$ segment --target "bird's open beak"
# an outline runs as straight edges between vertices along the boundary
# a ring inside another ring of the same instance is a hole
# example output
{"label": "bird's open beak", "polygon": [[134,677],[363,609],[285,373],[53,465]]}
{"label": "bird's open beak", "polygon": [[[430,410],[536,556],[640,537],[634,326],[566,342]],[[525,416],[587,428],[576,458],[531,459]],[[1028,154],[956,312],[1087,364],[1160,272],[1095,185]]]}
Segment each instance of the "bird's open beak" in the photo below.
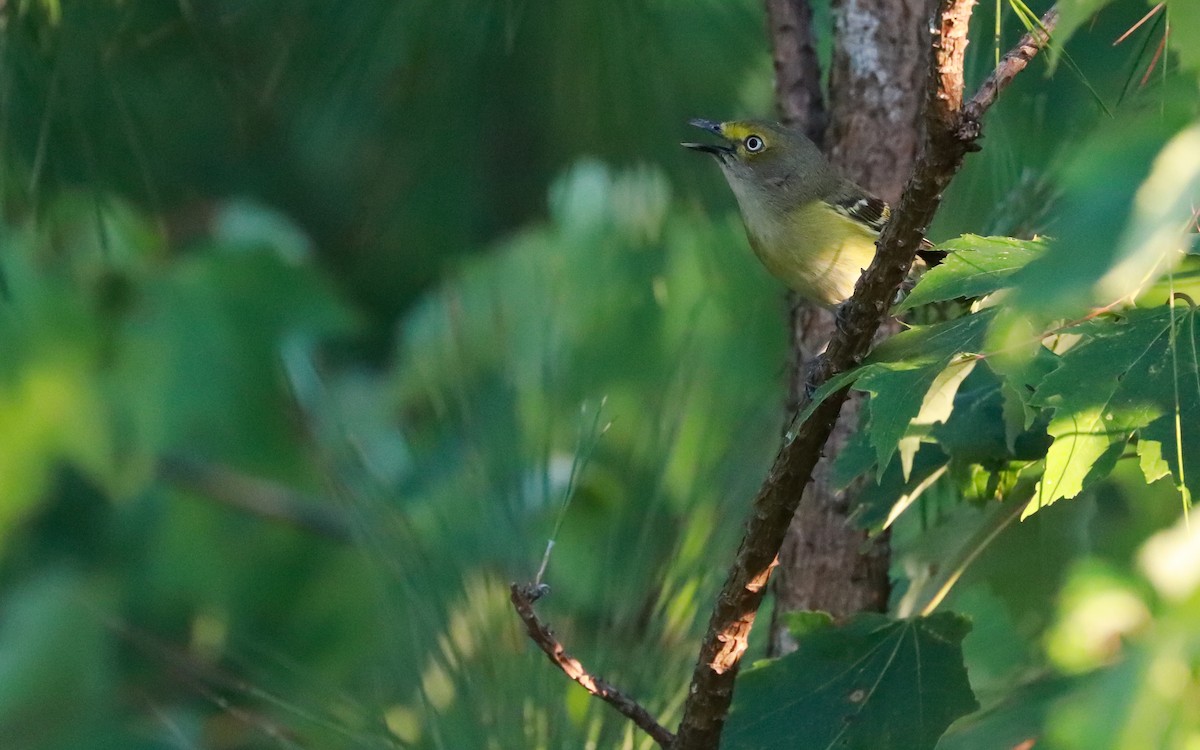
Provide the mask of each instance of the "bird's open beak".
{"label": "bird's open beak", "polygon": [[[709,153],[719,158],[733,154],[735,149],[729,144],[713,144],[693,142],[682,142],[681,146],[694,150]],[[720,123],[715,121],[697,118],[690,120],[689,124],[710,132],[724,139]]]}

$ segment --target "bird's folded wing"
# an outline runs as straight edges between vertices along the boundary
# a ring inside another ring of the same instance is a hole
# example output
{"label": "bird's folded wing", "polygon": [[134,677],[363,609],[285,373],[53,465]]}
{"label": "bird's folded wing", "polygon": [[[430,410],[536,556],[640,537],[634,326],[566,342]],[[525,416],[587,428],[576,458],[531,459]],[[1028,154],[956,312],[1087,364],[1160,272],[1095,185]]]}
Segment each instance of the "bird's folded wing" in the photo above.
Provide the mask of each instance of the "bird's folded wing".
{"label": "bird's folded wing", "polygon": [[[829,198],[830,204],[840,213],[867,226],[876,233],[880,233],[891,217],[892,213],[890,206],[882,199],[869,193],[849,180],[845,180]],[[933,250],[934,244],[923,237],[917,255],[930,267],[937,265],[945,258],[945,252]]]}

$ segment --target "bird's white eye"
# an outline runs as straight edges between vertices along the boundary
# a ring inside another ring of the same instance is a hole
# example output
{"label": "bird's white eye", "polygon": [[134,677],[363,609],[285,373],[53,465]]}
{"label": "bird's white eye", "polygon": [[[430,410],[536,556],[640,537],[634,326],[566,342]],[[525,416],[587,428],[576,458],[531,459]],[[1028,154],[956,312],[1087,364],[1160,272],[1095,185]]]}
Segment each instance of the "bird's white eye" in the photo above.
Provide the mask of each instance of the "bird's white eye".
{"label": "bird's white eye", "polygon": [[762,138],[757,135],[751,135],[744,139],[744,146],[748,153],[756,153],[761,151],[765,148],[765,144]]}

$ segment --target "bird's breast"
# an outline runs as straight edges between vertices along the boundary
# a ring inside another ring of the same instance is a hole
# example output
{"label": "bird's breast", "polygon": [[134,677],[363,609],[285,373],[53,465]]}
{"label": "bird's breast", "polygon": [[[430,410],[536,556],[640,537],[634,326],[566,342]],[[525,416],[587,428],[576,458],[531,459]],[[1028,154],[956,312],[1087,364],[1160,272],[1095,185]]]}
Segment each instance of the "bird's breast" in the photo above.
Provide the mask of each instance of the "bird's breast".
{"label": "bird's breast", "polygon": [[773,211],[768,203],[761,201],[745,200],[739,195],[739,205],[752,248],[767,270],[801,295],[827,305],[839,304],[850,296],[859,277],[874,257],[876,234],[869,228],[843,215],[820,201],[813,201],[785,211]]}

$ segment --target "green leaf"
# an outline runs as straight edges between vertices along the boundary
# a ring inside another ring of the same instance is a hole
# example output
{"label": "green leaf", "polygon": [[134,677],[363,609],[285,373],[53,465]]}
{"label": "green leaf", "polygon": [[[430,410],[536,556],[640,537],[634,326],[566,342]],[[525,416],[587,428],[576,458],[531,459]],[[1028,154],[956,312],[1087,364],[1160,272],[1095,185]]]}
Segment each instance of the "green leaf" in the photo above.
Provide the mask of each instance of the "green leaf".
{"label": "green leaf", "polygon": [[932,430],[932,435],[945,452],[960,462],[989,464],[1011,459],[1011,450],[1005,441],[1001,416],[1002,411],[1001,384],[992,377],[991,381],[975,387],[961,389],[956,396],[954,408],[950,418]]}
{"label": "green leaf", "polygon": [[865,374],[868,370],[866,363],[858,368],[841,373],[828,380],[814,392],[807,407],[795,417],[789,430],[788,435],[790,439],[796,428],[809,418],[818,406],[831,395],[846,387]]}
{"label": "green leaf", "polygon": [[833,617],[828,612],[820,611],[798,610],[781,613],[778,617],[779,621],[785,626],[792,637],[798,640],[802,639],[818,631],[833,626]]}
{"label": "green leaf", "polygon": [[1149,484],[1169,475],[1172,471],[1162,455],[1162,442],[1143,438],[1137,442],[1137,454],[1139,458],[1139,467],[1142,471],[1146,481]]}
{"label": "green leaf", "polygon": [[[1153,481],[1152,474],[1163,475],[1162,467],[1151,460],[1151,446],[1157,445],[1160,459],[1175,477],[1177,486],[1188,505],[1193,495],[1190,489],[1200,475],[1200,400],[1200,356],[1196,326],[1197,310],[1191,309],[1184,314],[1175,325],[1176,336],[1169,346],[1170,371],[1161,373],[1163,381],[1169,377],[1171,391],[1159,395],[1170,399],[1163,415],[1140,431],[1139,453],[1148,483]],[[1166,383],[1160,383],[1160,388],[1167,389]]]}
{"label": "green leaf", "polygon": [[896,314],[924,304],[964,297],[980,297],[1003,288],[1010,276],[1045,250],[1045,243],[1039,240],[1025,241],[1007,237],[984,237],[968,234],[939,244],[938,248],[949,253],[944,261],[924,274],[913,290],[895,307]]}
{"label": "green leaf", "polygon": [[1023,391],[1021,387],[1008,380],[1004,380],[1001,385],[1000,393],[1005,445],[1010,451],[1014,449],[1018,437],[1029,427],[1036,411],[1029,406],[1029,398],[1031,393]]}
{"label": "green leaf", "polygon": [[[1026,405],[1033,392],[1009,378],[999,379],[991,368],[980,368],[956,395],[953,412],[946,422],[933,426],[929,434],[957,464],[981,464],[990,468],[1001,468],[1014,461],[1027,462],[1043,458],[1051,442],[1045,431],[1047,412]],[[1025,413],[1028,409],[1030,413],[1028,425]]]}
{"label": "green leaf", "polygon": [[918,500],[925,496],[947,472],[949,465],[946,455],[939,450],[927,447],[915,455],[912,468],[907,477],[902,476],[902,470],[893,464],[875,484],[868,484],[858,493],[858,501],[854,511],[854,522],[857,527],[873,531],[887,529]]}
{"label": "green leaf", "polygon": [[823,750],[834,747],[845,750],[919,750],[931,748],[953,720],[977,709],[962,660],[961,643],[971,627],[966,619],[948,612],[929,617],[895,621],[878,614],[861,614],[840,627],[825,628],[808,634],[793,654],[749,668],[740,679],[721,745],[724,750]]}
{"label": "green leaf", "polygon": [[7,550],[7,538],[38,510],[61,462],[68,462],[83,470],[92,480],[109,486],[122,473],[114,458],[119,439],[109,407],[95,381],[102,351],[100,330],[82,295],[71,292],[61,280],[39,271],[32,258],[35,252],[32,234],[20,233],[5,247],[12,298],[0,304],[0,420],[0,550]]}
{"label": "green leaf", "polygon": [[[1176,200],[1167,198],[1168,188],[1141,189],[1165,144],[1192,121],[1193,114],[1176,103],[1178,98],[1166,96],[1163,112],[1125,114],[1080,143],[1061,175],[1062,196],[1055,221],[1056,237],[1047,243],[1046,251],[1017,271],[1011,279],[1013,289],[993,330],[991,349],[1013,352],[1022,351],[1019,345],[1055,319],[1082,316],[1094,305],[1115,303],[1111,289],[1124,296],[1131,290],[1127,280],[1108,288],[1102,280],[1116,278],[1109,273],[1132,257],[1137,258],[1136,267],[1145,276],[1156,263],[1138,252],[1159,252],[1162,244],[1138,234],[1145,227],[1157,226],[1157,207],[1142,216],[1142,196],[1153,195],[1170,206],[1161,220],[1169,216],[1179,219],[1176,235],[1190,214],[1175,213]],[[1186,176],[1160,180],[1184,192],[1191,189]],[[1141,287],[1142,277],[1133,278],[1134,288]]]}
{"label": "green leaf", "polygon": [[[881,476],[913,419],[917,418],[929,398],[930,417],[944,419],[948,412],[944,407],[949,405],[961,381],[963,356],[980,351],[988,322],[993,318],[990,310],[938,324],[916,327],[896,335],[879,346],[861,369],[855,388],[872,393],[868,428],[871,442],[877,453],[877,475]],[[950,368],[950,375],[943,375]]]}
{"label": "green leaf", "polygon": [[[929,424],[946,419],[957,388],[970,369],[964,356],[980,350],[993,310],[987,310],[949,321],[927,326],[916,326],[883,342],[860,367],[833,378],[817,390],[808,408],[796,418],[797,425],[807,418],[821,401],[852,382],[856,389],[871,393],[866,430],[870,444],[875,450],[877,477],[882,476],[910,425],[925,409]],[[856,450],[852,464],[838,472],[843,478],[866,468],[865,457]],[[905,444],[906,466],[911,466],[913,444]]]}
{"label": "green leaf", "polygon": [[1134,196],[1133,211],[1118,246],[1115,265],[1097,282],[1096,298],[1100,300],[1134,299],[1166,273],[1179,265],[1190,246],[1190,237],[1196,220],[1195,212],[1200,202],[1200,125],[1193,125],[1173,137],[1156,157],[1151,171]]}
{"label": "green leaf", "polygon": [[1167,5],[1169,15],[1171,31],[1167,38],[1170,49],[1176,53],[1180,66],[1196,74],[1200,74],[1200,46],[1195,43],[1200,37],[1200,4],[1190,0],[1170,0]]}
{"label": "green leaf", "polygon": [[897,445],[897,450],[900,456],[903,476],[907,480],[911,473],[913,459],[923,439],[927,439],[930,430],[944,423],[950,416],[955,406],[957,392],[961,384],[973,370],[978,360],[970,355],[957,359],[936,376],[926,393],[917,416],[910,421],[910,429]]}
{"label": "green leaf", "polygon": [[[1047,430],[1054,439],[1046,458],[1045,474],[1025,516],[1062,498],[1071,498],[1109,472],[1134,432],[1153,423],[1157,426],[1149,437],[1172,447],[1162,452],[1169,458],[1179,452],[1175,437],[1175,414],[1186,420],[1200,411],[1200,395],[1195,366],[1194,313],[1163,308],[1130,311],[1122,320],[1095,320],[1077,329],[1085,338],[1062,356],[1060,367],[1048,375],[1038,387],[1035,403],[1055,409]],[[1183,344],[1176,342],[1176,330],[1187,333]],[[1196,435],[1189,423],[1188,436]]]}
{"label": "green leaf", "polygon": [[860,429],[852,434],[846,443],[834,457],[831,469],[831,481],[836,489],[845,489],[852,482],[871,468],[875,464],[876,454],[870,442],[869,436],[866,430]]}
{"label": "green leaf", "polygon": [[937,744],[936,750],[1012,750],[1016,748],[1036,746],[1027,744],[1036,740],[1043,734],[1043,726],[1055,703],[1079,683],[1075,678],[1052,677],[1038,680],[1018,687],[997,704],[975,714],[965,717],[954,724]]}

